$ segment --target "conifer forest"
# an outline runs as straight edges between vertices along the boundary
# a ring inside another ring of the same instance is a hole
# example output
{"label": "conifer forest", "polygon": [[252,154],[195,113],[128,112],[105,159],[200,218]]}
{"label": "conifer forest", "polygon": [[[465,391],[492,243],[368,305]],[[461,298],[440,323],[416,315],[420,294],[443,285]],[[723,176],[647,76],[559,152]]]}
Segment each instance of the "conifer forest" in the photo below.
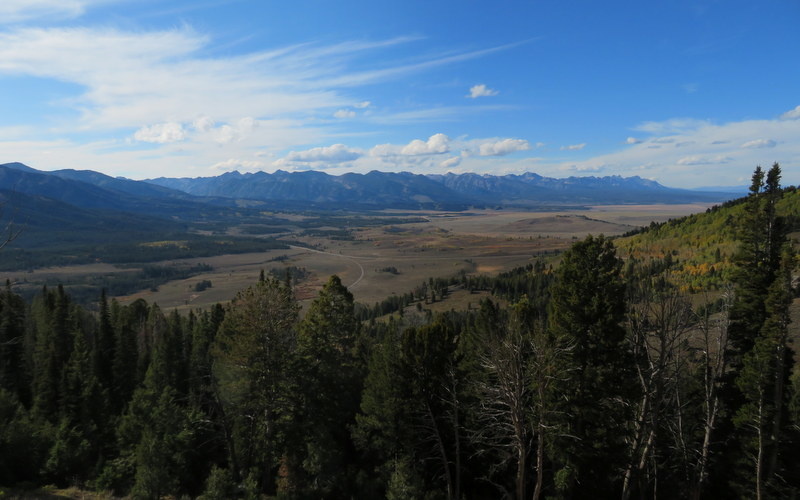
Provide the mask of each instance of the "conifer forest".
{"label": "conifer forest", "polygon": [[541,261],[494,277],[461,275],[454,282],[469,289],[491,291],[491,298],[468,310],[439,313],[402,307],[444,295],[450,283],[432,282],[398,304],[360,306],[337,276],[332,276],[302,314],[290,280],[264,274],[227,304],[183,315],[140,300],[123,306],[103,293],[94,311],[75,303],[60,285],[48,286],[28,302],[7,286],[0,295],[0,495],[52,485],[99,492],[118,498],[446,499],[747,498],[796,498],[800,492],[800,373],[797,369],[789,307],[797,296],[798,257],[789,233],[798,230],[798,220],[777,210],[782,198],[795,188],[781,188],[778,164],[767,170],[755,169],[749,195],[718,210],[733,210],[734,253],[716,257],[727,262],[727,271],[704,286],[687,286],[670,254],[644,260],[625,253],[611,238],[592,236],[577,241],[554,262]]}

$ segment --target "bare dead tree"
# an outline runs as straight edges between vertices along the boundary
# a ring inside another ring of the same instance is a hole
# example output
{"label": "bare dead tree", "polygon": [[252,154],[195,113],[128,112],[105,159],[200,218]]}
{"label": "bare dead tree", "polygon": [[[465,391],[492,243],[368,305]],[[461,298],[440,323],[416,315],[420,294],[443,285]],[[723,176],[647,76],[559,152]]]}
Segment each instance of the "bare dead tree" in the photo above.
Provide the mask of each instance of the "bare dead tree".
{"label": "bare dead tree", "polygon": [[[716,428],[721,408],[721,400],[720,393],[723,383],[722,378],[728,368],[729,361],[727,357],[728,345],[729,313],[733,300],[733,290],[729,287],[722,294],[722,310],[714,316],[710,315],[706,306],[706,314],[698,318],[701,335],[701,366],[703,370],[703,437],[694,466],[694,478],[692,492],[692,498],[699,500],[708,477],[708,467],[711,451],[713,433]],[[706,305],[710,305],[710,301],[706,300]]]}
{"label": "bare dead tree", "polygon": [[[622,500],[627,500],[631,496],[635,479],[641,481],[640,489],[644,488],[648,465],[654,461],[656,445],[660,438],[659,432],[666,428],[672,428],[680,449],[682,420],[680,397],[681,385],[680,378],[687,364],[686,341],[692,324],[691,307],[687,300],[672,287],[660,292],[654,292],[653,287],[648,284],[641,290],[628,315],[628,322],[631,345],[636,361],[635,368],[640,388],[638,401],[633,402],[635,417],[628,437],[629,459],[623,474]],[[658,467],[648,471],[652,477],[648,482],[657,484]]]}
{"label": "bare dead tree", "polygon": [[[515,469],[514,498],[526,499],[531,470],[535,470],[534,500],[540,499],[543,494],[546,443],[559,433],[558,426],[560,407],[555,394],[558,386],[568,378],[571,366],[566,359],[572,348],[565,339],[556,339],[546,329],[541,319],[524,318],[524,314],[514,313],[506,326],[498,336],[487,340],[480,363],[488,376],[478,387],[481,397],[479,418],[482,425],[476,436],[483,448],[501,451],[499,467],[510,465]],[[532,454],[535,464],[529,464]]]}

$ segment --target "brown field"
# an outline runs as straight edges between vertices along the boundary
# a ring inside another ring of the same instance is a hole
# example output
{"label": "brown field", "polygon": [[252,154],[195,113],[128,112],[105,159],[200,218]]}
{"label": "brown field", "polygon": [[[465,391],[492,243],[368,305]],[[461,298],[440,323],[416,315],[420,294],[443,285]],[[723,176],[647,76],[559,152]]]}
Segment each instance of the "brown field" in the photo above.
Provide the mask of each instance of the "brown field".
{"label": "brown field", "polygon": [[[321,285],[333,274],[338,274],[355,296],[356,301],[372,304],[394,293],[406,293],[431,277],[448,277],[460,272],[493,274],[528,264],[538,258],[568,248],[574,240],[592,234],[618,235],[640,226],[705,210],[705,205],[664,205],[628,206],[596,206],[582,211],[540,212],[483,210],[466,212],[419,212],[414,214],[425,218],[426,222],[354,229],[354,241],[338,241],[309,237],[295,238],[314,246],[318,251],[295,247],[255,254],[243,254],[157,263],[161,265],[205,263],[213,267],[213,271],[184,280],[172,281],[160,286],[157,291],[144,291],[117,299],[124,304],[139,298],[158,303],[162,308],[186,311],[228,301],[256,280],[260,271],[289,265],[307,269],[311,275],[296,286],[297,297],[305,301],[313,298]],[[106,264],[41,269],[24,273],[1,273],[0,278],[37,286],[75,280],[85,275],[131,272]],[[477,303],[478,297],[450,298],[447,309],[456,305],[467,307],[467,302]],[[210,280],[213,286],[199,293],[193,288],[201,280]],[[390,267],[397,268],[398,274],[381,270]],[[282,262],[270,261],[279,256],[287,256]]]}

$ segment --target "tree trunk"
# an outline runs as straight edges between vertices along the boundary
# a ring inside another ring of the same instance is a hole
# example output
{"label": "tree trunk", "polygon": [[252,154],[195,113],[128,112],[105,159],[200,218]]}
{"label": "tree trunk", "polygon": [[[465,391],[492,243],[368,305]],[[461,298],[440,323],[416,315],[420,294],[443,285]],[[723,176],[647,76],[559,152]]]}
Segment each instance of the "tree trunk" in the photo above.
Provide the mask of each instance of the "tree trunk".
{"label": "tree trunk", "polygon": [[542,494],[543,484],[543,473],[545,449],[544,442],[544,425],[540,416],[540,423],[538,427],[536,458],[536,482],[532,500],[540,500]]}
{"label": "tree trunk", "polygon": [[450,500],[459,500],[454,497],[454,492],[452,476],[450,469],[450,463],[448,459],[446,449],[443,442],[441,434],[430,404],[430,402],[426,402],[426,408],[428,417],[430,421],[431,428],[435,435],[436,442],[445,476],[447,487],[447,498]]}

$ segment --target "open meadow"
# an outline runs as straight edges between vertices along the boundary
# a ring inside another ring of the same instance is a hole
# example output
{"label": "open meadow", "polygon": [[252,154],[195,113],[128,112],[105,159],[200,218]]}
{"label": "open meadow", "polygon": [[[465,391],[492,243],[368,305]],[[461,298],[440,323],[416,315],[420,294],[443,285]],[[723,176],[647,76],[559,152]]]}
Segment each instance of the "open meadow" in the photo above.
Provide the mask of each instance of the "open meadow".
{"label": "open meadow", "polygon": [[[296,295],[303,301],[310,300],[331,274],[338,274],[360,303],[372,304],[394,294],[403,294],[430,278],[446,278],[460,273],[475,274],[494,274],[528,264],[539,258],[550,258],[567,248],[577,239],[590,234],[620,235],[654,221],[658,222],[706,210],[707,205],[625,205],[589,207],[583,210],[534,212],[507,210],[478,210],[462,212],[440,212],[428,211],[376,214],[385,224],[347,227],[347,238],[326,236],[341,231],[342,227],[323,227],[315,234],[300,232],[286,234],[284,238],[306,246],[292,245],[287,249],[158,262],[147,265],[168,268],[196,268],[201,265],[206,270],[116,298],[124,304],[140,298],[157,303],[163,308],[184,311],[226,302],[257,279],[261,270],[283,276],[288,268],[300,273],[294,281]],[[60,283],[69,288],[90,279],[108,278],[138,272],[137,265],[117,266],[105,263],[94,264],[3,272],[0,278],[10,280],[16,288],[31,291],[45,285],[54,286]],[[241,228],[233,227],[228,230],[235,235]],[[409,215],[420,221],[407,223]]]}

